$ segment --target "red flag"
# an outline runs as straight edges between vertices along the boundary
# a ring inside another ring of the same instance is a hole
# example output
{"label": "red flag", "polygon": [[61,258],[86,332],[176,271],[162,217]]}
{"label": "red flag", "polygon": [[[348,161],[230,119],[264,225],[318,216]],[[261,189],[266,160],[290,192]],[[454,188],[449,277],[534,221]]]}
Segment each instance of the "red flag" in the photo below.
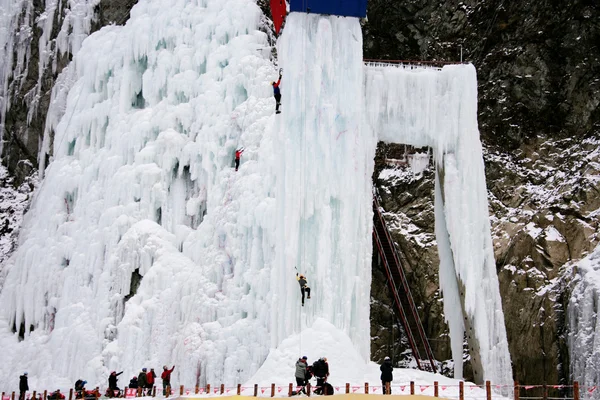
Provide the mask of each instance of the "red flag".
{"label": "red flag", "polygon": [[282,388],[281,387],[277,387],[277,391],[280,392],[281,392]]}
{"label": "red flag", "polygon": [[405,390],[405,386],[400,386],[401,391],[404,391]]}
{"label": "red flag", "polygon": [[420,386],[420,388],[421,392],[425,391],[429,386]]}
{"label": "red flag", "polygon": [[534,385],[526,385],[522,387],[526,388],[524,389],[527,390],[534,388]]}
{"label": "red flag", "polygon": [[444,391],[447,389],[447,386],[441,386],[443,392]]}
{"label": "red flag", "polygon": [[335,390],[338,391],[339,391],[340,388],[339,387],[335,387]]}
{"label": "red flag", "polygon": [[264,393],[265,392],[265,388],[261,388],[261,392]]}
{"label": "red flag", "polygon": [[359,388],[359,386],[353,386],[352,388],[352,392],[355,393]]}
{"label": "red flag", "polygon": [[279,35],[280,30],[283,23],[285,19],[287,11],[286,8],[286,0],[270,0],[271,12],[276,34]]}
{"label": "red flag", "polygon": [[589,388],[588,391],[589,393],[593,393],[596,389],[597,387],[595,386],[593,386]]}

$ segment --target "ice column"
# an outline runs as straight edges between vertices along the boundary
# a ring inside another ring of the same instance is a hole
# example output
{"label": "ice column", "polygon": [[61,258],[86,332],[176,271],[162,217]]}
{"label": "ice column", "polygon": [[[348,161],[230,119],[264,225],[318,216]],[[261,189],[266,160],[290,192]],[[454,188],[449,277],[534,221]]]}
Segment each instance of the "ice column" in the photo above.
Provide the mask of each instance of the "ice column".
{"label": "ice column", "polygon": [[[272,279],[282,284],[273,288],[274,304],[273,325],[280,328],[272,337],[273,345],[312,322],[315,317],[322,317],[347,333],[362,356],[369,359],[369,314],[371,271],[372,192],[371,179],[376,141],[374,135],[363,124],[363,92],[362,35],[358,19],[290,13],[279,46],[279,54],[284,73],[282,84],[282,111],[276,122],[280,156],[277,183],[277,223],[281,240],[277,253],[278,269],[273,270]],[[295,268],[307,276],[313,291],[304,308],[300,307],[299,287],[295,279]]]}
{"label": "ice column", "polygon": [[452,339],[453,356],[456,361],[462,358],[463,335],[466,329],[476,382],[490,381],[504,384],[512,381],[511,365],[492,244],[482,150],[477,123],[477,80],[473,65],[457,65],[441,68],[388,67],[382,66],[367,67],[365,73],[365,95],[368,121],[382,141],[432,147],[438,166],[438,175],[436,179],[436,232],[440,253],[440,284],[444,298],[444,308]]}

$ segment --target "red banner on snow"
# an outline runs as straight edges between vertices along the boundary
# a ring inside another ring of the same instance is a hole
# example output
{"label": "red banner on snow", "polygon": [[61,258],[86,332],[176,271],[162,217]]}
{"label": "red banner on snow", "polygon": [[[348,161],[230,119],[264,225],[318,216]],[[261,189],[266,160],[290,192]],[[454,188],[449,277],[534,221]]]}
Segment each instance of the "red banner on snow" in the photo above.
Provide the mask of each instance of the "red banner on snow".
{"label": "red banner on snow", "polygon": [[125,391],[125,398],[135,398],[137,394],[137,389],[131,388],[126,388]]}
{"label": "red banner on snow", "polygon": [[280,31],[282,25],[287,13],[286,8],[286,0],[270,0],[271,12],[276,34],[278,35]]}

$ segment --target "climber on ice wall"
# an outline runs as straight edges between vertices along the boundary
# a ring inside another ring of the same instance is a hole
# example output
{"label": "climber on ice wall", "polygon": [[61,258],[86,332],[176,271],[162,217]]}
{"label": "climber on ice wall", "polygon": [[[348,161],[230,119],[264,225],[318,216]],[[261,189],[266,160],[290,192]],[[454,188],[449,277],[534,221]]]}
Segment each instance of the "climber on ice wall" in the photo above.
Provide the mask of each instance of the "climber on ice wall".
{"label": "climber on ice wall", "polygon": [[241,156],[244,151],[244,148],[240,148],[235,150],[235,171],[238,171]]}
{"label": "climber on ice wall", "polygon": [[276,114],[280,114],[281,112],[279,108],[281,104],[281,95],[279,86],[282,78],[282,69],[280,69],[279,72],[279,78],[277,82],[272,82],[273,89],[276,102]]}
{"label": "climber on ice wall", "polygon": [[296,273],[296,277],[299,283],[301,289],[302,299],[302,306],[304,306],[305,294],[306,293],[308,299],[310,299],[310,287],[308,287],[306,277],[302,274],[300,274]]}

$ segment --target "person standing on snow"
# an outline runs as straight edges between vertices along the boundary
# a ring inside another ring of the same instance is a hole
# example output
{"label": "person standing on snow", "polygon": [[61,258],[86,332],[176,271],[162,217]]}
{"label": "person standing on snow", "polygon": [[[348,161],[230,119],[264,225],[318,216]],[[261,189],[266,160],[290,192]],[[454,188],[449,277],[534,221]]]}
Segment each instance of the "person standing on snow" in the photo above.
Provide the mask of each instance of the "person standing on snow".
{"label": "person standing on snow", "polygon": [[138,388],[141,390],[137,390],[142,393],[144,393],[147,386],[147,369],[142,367],[142,371],[138,374],[137,382],[138,380]]}
{"label": "person standing on snow", "polygon": [[312,369],[313,374],[317,377],[317,381],[316,386],[314,393],[317,394],[323,394],[323,388],[326,381],[329,375],[329,368],[326,357],[322,357],[313,364]]}
{"label": "person standing on snow", "polygon": [[112,391],[120,391],[120,390],[117,385],[117,382],[118,378],[116,378],[124,372],[122,371],[116,374],[116,371],[112,371],[108,379],[108,381],[109,389]]}
{"label": "person standing on snow", "polygon": [[25,398],[26,393],[29,389],[28,382],[28,374],[29,373],[25,372],[19,378],[19,389],[20,391],[19,400],[24,400]]}
{"label": "person standing on snow", "polygon": [[307,280],[305,276],[302,274],[298,275],[298,273],[296,273],[296,277],[299,283],[301,289],[302,301],[302,306],[304,306],[305,294],[306,292],[307,298],[308,299],[310,299],[310,289],[307,284]]}
{"label": "person standing on snow", "polygon": [[166,365],[164,366],[163,367],[163,371],[161,375],[162,382],[163,386],[163,396],[166,396],[167,392],[167,388],[170,388],[171,384],[170,383],[171,374],[174,370],[175,366],[174,366],[169,370]]}
{"label": "person standing on snow", "polygon": [[393,380],[393,368],[392,363],[389,357],[384,357],[384,361],[380,367],[382,385],[384,394],[391,394],[391,386],[388,391],[386,388],[387,384],[391,384]]}
{"label": "person standing on snow", "polygon": [[301,387],[301,392],[306,394],[306,390],[305,388],[306,384],[307,364],[307,356],[303,356],[303,357],[299,359],[296,363],[295,378],[296,378],[297,386]]}
{"label": "person standing on snow", "polygon": [[155,368],[151,368],[150,372],[147,373],[147,384],[148,394],[151,395],[153,391],[154,387],[155,380],[156,376],[154,369]]}
{"label": "person standing on snow", "polygon": [[243,154],[244,150],[244,148],[240,148],[235,150],[235,171],[238,171],[239,166],[240,162],[241,155]]}
{"label": "person standing on snow", "polygon": [[282,78],[282,72],[280,68],[279,74],[279,78],[277,82],[272,82],[273,89],[276,102],[276,114],[280,114],[279,108],[281,104],[281,95],[279,86]]}

